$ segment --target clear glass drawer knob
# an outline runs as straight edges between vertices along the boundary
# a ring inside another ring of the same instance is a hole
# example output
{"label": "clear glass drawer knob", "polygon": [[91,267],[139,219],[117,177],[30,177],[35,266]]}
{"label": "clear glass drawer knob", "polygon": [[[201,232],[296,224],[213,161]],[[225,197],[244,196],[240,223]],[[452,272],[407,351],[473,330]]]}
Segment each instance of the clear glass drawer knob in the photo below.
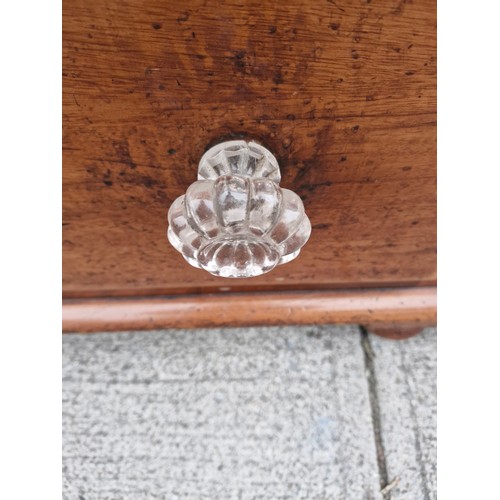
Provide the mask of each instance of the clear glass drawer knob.
{"label": "clear glass drawer knob", "polygon": [[216,276],[238,278],[257,276],[270,271],[278,265],[289,262],[298,256],[302,247],[307,241],[311,232],[311,225],[299,196],[293,192],[279,187],[281,176],[276,158],[266,148],[256,143],[239,140],[220,143],[207,151],[200,160],[198,168],[198,180],[189,187],[186,193],[175,200],[168,211],[168,240],[192,266],[204,269]]}

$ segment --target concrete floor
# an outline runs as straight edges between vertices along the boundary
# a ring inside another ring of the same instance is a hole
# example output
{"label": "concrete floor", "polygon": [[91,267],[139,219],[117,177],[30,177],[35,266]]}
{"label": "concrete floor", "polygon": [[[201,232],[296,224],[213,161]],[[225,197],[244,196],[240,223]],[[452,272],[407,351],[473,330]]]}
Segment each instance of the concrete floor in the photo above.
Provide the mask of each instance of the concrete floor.
{"label": "concrete floor", "polygon": [[357,326],[311,326],[292,327],[110,333],[86,335],[71,334],[63,336],[63,497],[68,500],[223,499],[254,499],[415,500],[436,498],[436,331],[428,328],[422,335],[403,341],[392,341],[364,335]]}

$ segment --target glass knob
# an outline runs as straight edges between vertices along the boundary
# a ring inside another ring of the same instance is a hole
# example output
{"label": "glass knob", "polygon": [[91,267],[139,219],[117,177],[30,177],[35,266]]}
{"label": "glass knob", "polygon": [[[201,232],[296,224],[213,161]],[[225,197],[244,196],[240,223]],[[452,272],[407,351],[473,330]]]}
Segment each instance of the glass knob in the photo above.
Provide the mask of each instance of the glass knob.
{"label": "glass knob", "polygon": [[192,266],[204,269],[214,275],[223,277],[240,278],[257,276],[270,271],[278,265],[289,262],[298,256],[302,247],[307,241],[311,232],[311,225],[299,196],[293,192],[279,187],[281,176],[277,161],[270,151],[257,143],[240,140],[220,143],[207,151],[200,160],[198,168],[198,180],[189,187],[186,193],[175,200],[168,211],[168,240]]}

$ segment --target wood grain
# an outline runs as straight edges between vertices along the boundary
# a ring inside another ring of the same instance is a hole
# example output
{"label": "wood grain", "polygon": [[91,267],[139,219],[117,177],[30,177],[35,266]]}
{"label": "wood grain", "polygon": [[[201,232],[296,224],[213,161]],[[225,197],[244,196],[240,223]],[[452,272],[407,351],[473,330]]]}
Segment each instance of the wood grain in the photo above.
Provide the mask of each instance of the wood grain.
{"label": "wood grain", "polygon": [[363,324],[413,324],[422,327],[435,325],[436,319],[436,290],[430,286],[406,289],[372,289],[351,291],[309,292],[210,294],[201,299],[196,296],[178,296],[150,298],[68,299],[63,302],[63,332],[82,332],[168,328],[223,327],[263,325],[348,323]]}
{"label": "wood grain", "polygon": [[[436,38],[434,1],[382,0],[376,2],[353,0],[306,2],[295,0],[279,3],[249,1],[171,1],[65,0],[63,7],[63,291],[66,298],[154,295],[260,290],[300,290],[425,285],[436,284],[436,207]],[[198,159],[211,144],[233,137],[253,137],[276,154],[283,172],[282,186],[300,193],[313,226],[312,236],[298,259],[266,275],[248,280],[227,280],[190,267],[166,240],[166,214],[169,206],[195,179]]]}
{"label": "wood grain", "polygon": [[412,337],[421,333],[426,326],[435,326],[435,323],[431,324],[424,324],[420,321],[407,322],[391,321],[382,321],[377,323],[369,323],[363,325],[367,332],[374,334],[380,337],[388,338],[394,340],[403,340]]}

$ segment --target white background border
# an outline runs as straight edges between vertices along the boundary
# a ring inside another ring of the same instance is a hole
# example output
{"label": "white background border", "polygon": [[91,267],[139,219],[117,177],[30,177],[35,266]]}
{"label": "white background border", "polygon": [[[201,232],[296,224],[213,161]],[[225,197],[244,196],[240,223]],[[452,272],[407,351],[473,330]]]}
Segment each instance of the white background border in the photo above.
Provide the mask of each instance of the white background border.
{"label": "white background border", "polygon": [[440,500],[483,499],[497,498],[499,494],[500,380],[499,368],[500,308],[500,204],[499,181],[500,59],[498,2],[442,1],[438,2],[438,491]]}
{"label": "white background border", "polygon": [[0,281],[1,299],[0,380],[0,453],[1,463],[0,498],[7,500],[53,500],[61,497],[61,4],[49,2],[3,2],[1,8],[2,27],[0,31],[1,63],[1,144],[0,208],[1,218],[1,255],[2,271]]}

